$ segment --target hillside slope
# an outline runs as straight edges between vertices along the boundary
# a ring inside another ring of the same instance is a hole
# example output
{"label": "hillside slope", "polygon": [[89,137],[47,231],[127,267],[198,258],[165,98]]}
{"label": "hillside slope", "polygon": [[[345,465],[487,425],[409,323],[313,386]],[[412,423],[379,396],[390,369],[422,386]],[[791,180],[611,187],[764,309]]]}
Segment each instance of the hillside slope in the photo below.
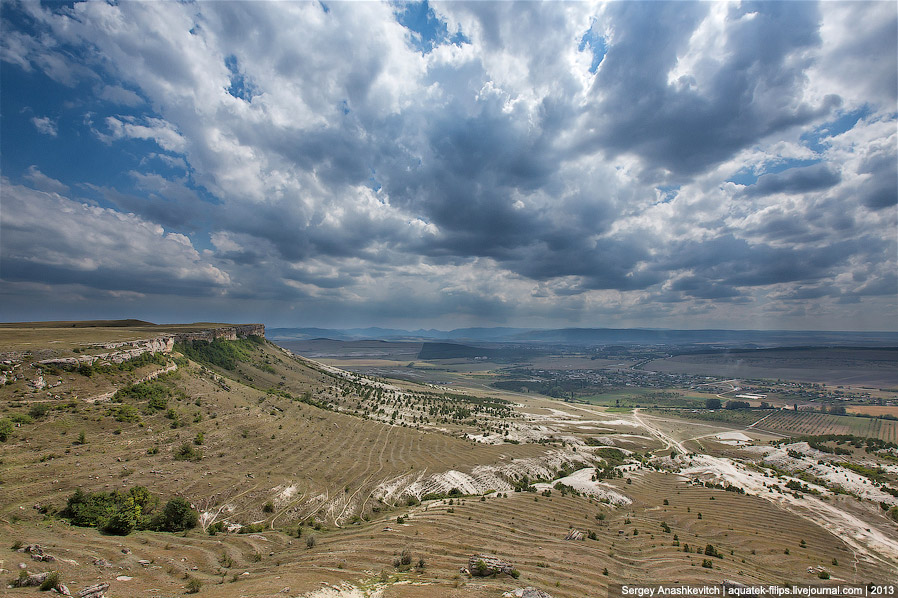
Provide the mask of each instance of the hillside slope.
{"label": "hillside slope", "polygon": [[[554,483],[602,462],[599,449],[572,442],[487,443],[470,440],[487,434],[500,440],[508,430],[556,425],[525,412],[558,412],[551,408],[515,405],[495,396],[472,397],[425,387],[364,378],[293,355],[258,336],[210,343],[191,340],[117,364],[98,361],[88,367],[38,364],[47,360],[95,352],[95,335],[85,342],[8,353],[3,368],[9,382],[0,388],[0,418],[17,423],[1,446],[0,536],[23,546],[38,544],[56,561],[33,562],[27,554],[0,547],[1,574],[14,579],[21,561],[30,572],[56,570],[73,591],[101,581],[111,583],[107,596],[184,594],[193,579],[208,596],[313,595],[323,598],[321,582],[339,586],[343,596],[361,596],[364,589],[382,596],[495,596],[524,585],[540,586],[556,596],[605,596],[607,584],[638,580],[808,582],[817,578],[807,567],[823,567],[848,582],[887,579],[894,571],[875,559],[865,559],[833,534],[760,498],[696,486],[680,475],[660,472],[638,458],[627,460],[629,472],[601,482],[601,493],[584,494]],[[182,496],[199,512],[199,524],[185,533],[141,530],[125,536],[107,535],[91,527],[74,527],[58,514],[77,488],[91,493],[127,490],[142,485],[163,502]],[[471,578],[458,572],[470,556],[484,551],[512,561],[522,577]],[[647,451],[663,445],[631,434],[634,424],[611,419],[604,423],[623,429],[629,446]],[[2,596],[40,595],[36,589],[0,589]],[[759,535],[758,520],[780,531],[774,538]],[[715,545],[722,558],[701,555],[709,543]],[[540,492],[517,491],[541,479]],[[582,540],[566,540],[572,530],[581,532]]]}

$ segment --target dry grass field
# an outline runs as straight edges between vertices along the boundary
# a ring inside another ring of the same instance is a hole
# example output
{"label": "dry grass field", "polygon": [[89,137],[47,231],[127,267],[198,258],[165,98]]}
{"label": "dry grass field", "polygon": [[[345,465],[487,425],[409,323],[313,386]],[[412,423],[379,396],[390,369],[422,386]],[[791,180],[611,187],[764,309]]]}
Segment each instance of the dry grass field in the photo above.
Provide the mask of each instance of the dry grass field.
{"label": "dry grass field", "polygon": [[[730,462],[747,454],[717,439],[732,426],[673,420],[498,391],[465,396],[424,385],[362,377],[296,356],[260,339],[235,342],[240,358],[231,364],[189,359],[176,350],[135,367],[97,366],[89,372],[33,367],[34,356],[23,356],[10,382],[0,388],[0,419],[17,422],[0,449],[0,577],[10,582],[25,562],[29,572],[56,570],[74,592],[101,580],[110,584],[107,596],[186,596],[190,582],[206,596],[416,597],[433,596],[495,597],[530,584],[559,597],[605,596],[608,583],[651,581],[815,582],[821,566],[836,580],[855,582],[895,579],[897,549],[874,542],[850,525],[869,527],[898,548],[898,532],[877,507],[848,497],[825,497],[816,511],[760,493],[741,494],[697,485],[694,480],[746,476],[753,470]],[[122,537],[71,525],[57,513],[76,489],[92,492],[123,490],[140,485],[164,500],[183,496],[202,516],[198,526],[185,532],[135,531]],[[478,578],[459,571],[472,553],[492,553],[513,563],[520,575]],[[87,328],[51,350],[63,357],[84,344],[122,338],[122,330]],[[603,468],[606,450],[617,450],[622,463],[608,480],[590,481],[592,467]],[[159,395],[114,392],[175,364],[178,369],[139,387]],[[709,450],[701,476],[687,473],[686,442],[692,451]],[[11,546],[38,544],[57,560],[37,563]],[[31,340],[18,327],[15,342],[50,343],[51,332],[40,330]],[[823,521],[824,507],[852,514],[849,523]],[[38,596],[37,589],[4,589],[0,596]],[[538,491],[515,491],[525,474]],[[582,532],[584,540],[565,540],[571,530]],[[721,558],[702,554],[710,543]],[[773,437],[755,432],[758,444]],[[34,384],[39,373],[47,386]]]}
{"label": "dry grass field", "polygon": [[157,325],[145,322],[139,322],[133,325],[121,325],[124,321],[101,321],[87,327],[81,322],[0,323],[0,354],[12,352],[39,351],[45,354],[54,354],[70,352],[74,348],[85,347],[98,343],[130,341],[183,332],[193,332],[230,326],[230,324],[212,323],[198,323],[182,325]]}

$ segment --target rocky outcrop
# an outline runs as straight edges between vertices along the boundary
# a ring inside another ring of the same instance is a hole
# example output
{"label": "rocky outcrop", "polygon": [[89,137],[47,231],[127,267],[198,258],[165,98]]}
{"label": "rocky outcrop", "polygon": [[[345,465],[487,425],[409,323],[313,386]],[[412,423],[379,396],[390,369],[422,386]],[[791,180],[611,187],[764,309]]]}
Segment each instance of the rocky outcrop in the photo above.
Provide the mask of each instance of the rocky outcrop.
{"label": "rocky outcrop", "polygon": [[504,561],[493,555],[478,554],[470,557],[468,564],[468,572],[473,576],[488,576],[503,573],[513,575],[514,567],[511,563]]}
{"label": "rocky outcrop", "polygon": [[51,574],[51,572],[42,572],[44,573],[29,574],[24,574],[12,583],[12,587],[35,587],[43,584]]}
{"label": "rocky outcrop", "polygon": [[[57,559],[51,555],[45,553],[40,545],[29,545],[19,549],[18,552],[27,553],[31,555],[32,560],[43,562],[53,562]],[[39,506],[35,506],[36,510]]]}
{"label": "rocky outcrop", "polygon": [[170,353],[175,343],[193,341],[235,340],[252,336],[265,336],[265,328],[263,324],[247,324],[214,328],[190,332],[178,333],[147,339],[99,344],[95,348],[108,350],[107,352],[41,360],[38,364],[77,367],[84,365],[92,365],[98,362],[110,362],[118,364],[146,353]]}
{"label": "rocky outcrop", "polygon": [[174,342],[184,342],[188,341],[201,340],[210,342],[216,340],[236,340],[240,338],[245,338],[249,336],[265,337],[265,328],[263,324],[245,324],[211,329],[194,332],[177,333],[173,336]]}
{"label": "rocky outcrop", "polygon": [[71,366],[92,365],[97,362],[102,361],[116,363],[121,363],[139,356],[145,353],[168,353],[172,350],[175,340],[172,336],[115,343],[107,343],[98,347],[105,349],[120,349],[116,351],[69,357],[48,359],[37,362],[42,365],[52,365]]}
{"label": "rocky outcrop", "polygon": [[584,533],[578,530],[574,529],[570,529],[564,540],[575,540],[579,541],[584,539]]}

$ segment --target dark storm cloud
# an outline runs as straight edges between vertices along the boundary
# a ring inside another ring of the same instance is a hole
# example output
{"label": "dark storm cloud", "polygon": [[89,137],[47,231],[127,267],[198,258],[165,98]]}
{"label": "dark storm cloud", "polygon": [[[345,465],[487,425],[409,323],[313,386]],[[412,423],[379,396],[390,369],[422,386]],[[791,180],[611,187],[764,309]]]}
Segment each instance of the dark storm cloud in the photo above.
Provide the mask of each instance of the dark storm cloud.
{"label": "dark storm cloud", "polygon": [[755,184],[747,187],[744,193],[749,196],[761,196],[776,193],[803,193],[823,190],[833,187],[841,182],[841,174],[833,170],[831,166],[826,164],[817,164],[809,166],[793,168],[780,173],[762,175]]}
{"label": "dark storm cloud", "polygon": [[898,203],[898,158],[893,146],[890,152],[888,149],[875,153],[864,160],[859,169],[859,174],[867,175],[858,192],[864,205],[874,210],[878,210],[894,206]]}
{"label": "dark storm cloud", "polygon": [[680,279],[674,282],[671,286],[671,290],[676,291],[680,291],[689,296],[704,299],[720,299],[737,297],[741,296],[741,293],[729,285],[715,283],[710,281],[703,277],[698,277],[692,276]]}
{"label": "dark storm cloud", "polygon": [[763,244],[753,244],[729,234],[710,240],[702,242],[674,243],[671,247],[670,258],[660,261],[659,266],[665,269],[691,271],[700,278],[712,283],[719,283],[735,287],[768,285],[800,281],[813,281],[833,275],[837,266],[844,265],[853,255],[874,253],[885,246],[882,242],[870,238],[850,239],[819,247],[774,246]]}
{"label": "dark storm cloud", "polygon": [[584,137],[586,145],[612,153],[630,152],[642,157],[648,169],[665,168],[680,176],[698,173],[733,156],[737,152],[764,137],[819,118],[841,103],[837,96],[829,96],[819,105],[810,105],[800,99],[807,80],[804,71],[810,64],[801,53],[819,45],[820,12],[815,2],[782,2],[746,3],[729,7],[726,45],[722,56],[706,56],[699,68],[703,71],[669,84],[667,77],[676,64],[677,56],[686,52],[690,34],[707,14],[711,4],[672,2],[647,3],[620,2],[609,5],[616,33],[591,91],[601,100],[595,104],[589,121],[592,134]]}

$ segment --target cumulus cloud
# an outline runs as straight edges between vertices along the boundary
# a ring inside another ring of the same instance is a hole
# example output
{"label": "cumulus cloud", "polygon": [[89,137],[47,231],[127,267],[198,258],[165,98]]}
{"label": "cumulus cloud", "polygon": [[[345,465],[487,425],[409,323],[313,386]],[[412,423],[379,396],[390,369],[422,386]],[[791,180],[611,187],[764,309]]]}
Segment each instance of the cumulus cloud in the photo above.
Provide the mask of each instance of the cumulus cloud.
{"label": "cumulus cloud", "polygon": [[58,128],[56,123],[48,117],[33,117],[31,120],[36,129],[43,134],[55,137],[58,135]]}
{"label": "cumulus cloud", "polygon": [[187,238],[177,233],[167,231],[158,225],[135,216],[78,202],[57,194],[50,194],[15,185],[4,179],[4,204],[2,224],[2,268],[4,280],[35,282],[74,283],[110,290],[150,293],[176,293],[188,295],[205,295],[226,289],[230,282],[229,275],[202,257]]}
{"label": "cumulus cloud", "polygon": [[[92,90],[88,130],[107,148],[143,152],[113,177],[49,179],[39,171],[58,172],[39,163],[22,176],[35,188],[67,196],[70,188],[88,191],[101,207],[69,209],[82,220],[123,218],[130,226],[162,229],[144,249],[159,245],[157,278],[171,259],[171,272],[201,280],[241,301],[299,302],[312,311],[364,309],[373,318],[412,318],[553,319],[583,321],[593,317],[687,318],[692,314],[744,317],[756,308],[781,317],[799,299],[832,307],[838,302],[888,300],[886,273],[896,265],[894,230],[898,195],[895,116],[896,9],[887,3],[517,3],[343,4],[230,2],[177,4],[81,2],[68,6],[13,5],[30,27],[11,27],[0,46],[0,57],[12,67]],[[99,272],[91,284],[144,292],[111,265],[95,267],[71,237],[62,255],[82,256],[53,265],[55,272]],[[54,126],[52,121],[35,118],[32,127]],[[29,239],[14,235],[10,250]],[[43,194],[36,205],[52,208]]]}

